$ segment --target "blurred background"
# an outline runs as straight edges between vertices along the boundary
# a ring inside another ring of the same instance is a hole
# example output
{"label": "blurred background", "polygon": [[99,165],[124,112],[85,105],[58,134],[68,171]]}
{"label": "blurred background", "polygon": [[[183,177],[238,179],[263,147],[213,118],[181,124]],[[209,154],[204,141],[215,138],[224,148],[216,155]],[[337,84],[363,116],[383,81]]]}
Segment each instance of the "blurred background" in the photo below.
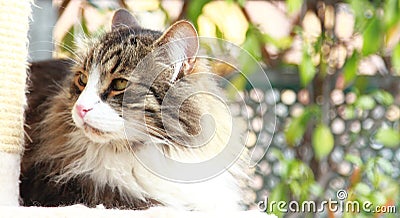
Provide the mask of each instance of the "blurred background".
{"label": "blurred background", "polygon": [[[30,31],[30,61],[36,61],[54,58],[73,57],[76,46],[82,36],[96,36],[108,30],[113,10],[123,7],[133,12],[144,27],[161,31],[177,20],[186,19],[193,23],[201,36],[218,37],[229,41],[247,50],[263,68],[273,87],[250,86],[241,78],[232,78],[233,83],[245,98],[246,104],[233,103],[238,115],[245,112],[250,121],[250,137],[246,144],[261,160],[256,167],[256,175],[247,194],[250,208],[257,209],[256,203],[268,196],[269,201],[296,201],[337,199],[337,190],[347,190],[347,200],[363,202],[369,201],[376,205],[397,206],[397,213],[340,213],[327,209],[321,214],[283,214],[274,209],[276,215],[290,217],[399,217],[400,206],[400,0],[307,1],[303,0],[270,1],[228,0],[217,1],[205,0],[187,1],[175,0],[36,0]],[[220,74],[228,76],[235,70],[227,64],[216,63],[211,67]],[[250,60],[243,70],[246,75],[252,77],[262,76]],[[267,120],[263,120],[270,107],[275,107],[276,127]]]}

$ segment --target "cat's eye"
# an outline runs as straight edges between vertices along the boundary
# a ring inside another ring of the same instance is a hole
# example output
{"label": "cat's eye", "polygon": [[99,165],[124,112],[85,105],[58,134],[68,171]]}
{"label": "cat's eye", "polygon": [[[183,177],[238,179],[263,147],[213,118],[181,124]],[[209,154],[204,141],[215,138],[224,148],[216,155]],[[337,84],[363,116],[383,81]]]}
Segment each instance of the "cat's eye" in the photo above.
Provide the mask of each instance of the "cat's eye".
{"label": "cat's eye", "polygon": [[115,91],[123,91],[127,86],[128,81],[125,79],[115,79],[114,81],[113,79],[112,88]]}
{"label": "cat's eye", "polygon": [[82,73],[81,73],[78,78],[78,82],[80,86],[85,86],[87,83],[88,79],[86,75]]}

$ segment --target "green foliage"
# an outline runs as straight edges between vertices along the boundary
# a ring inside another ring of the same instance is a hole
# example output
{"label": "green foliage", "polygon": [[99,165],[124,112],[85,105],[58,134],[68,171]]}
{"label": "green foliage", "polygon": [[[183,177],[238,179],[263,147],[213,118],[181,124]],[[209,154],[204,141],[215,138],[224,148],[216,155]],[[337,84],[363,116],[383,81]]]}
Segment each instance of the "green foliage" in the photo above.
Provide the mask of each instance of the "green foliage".
{"label": "green foliage", "polygon": [[195,1],[190,1],[190,3],[188,3],[186,14],[186,18],[191,21],[192,21],[196,28],[198,28],[197,21],[198,17],[201,15],[203,7],[212,0],[197,0]]}
{"label": "green foliage", "polygon": [[309,117],[302,115],[301,116],[293,118],[293,119],[289,125],[289,126],[285,132],[286,140],[288,144],[292,146],[298,143],[302,138],[306,130],[306,126],[308,122]]}
{"label": "green foliage", "polygon": [[373,16],[368,22],[366,28],[363,33],[363,41],[362,54],[365,56],[375,53],[381,48],[381,45],[383,41],[383,35],[381,34],[376,34],[382,32],[381,20],[376,16]]}
{"label": "green foliage", "polygon": [[[294,199],[300,201],[325,198],[326,187],[319,184],[325,174],[319,174],[317,167],[330,165],[330,153],[340,146],[330,129],[330,124],[327,118],[329,110],[335,109],[336,105],[332,105],[325,92],[330,93],[333,88],[342,89],[344,93],[348,90],[355,91],[357,99],[354,103],[343,105],[342,118],[346,120],[358,119],[360,112],[373,110],[378,104],[388,107],[396,103],[394,97],[388,92],[382,89],[369,91],[369,78],[358,76],[359,64],[367,57],[373,54],[381,56],[387,65],[387,69],[392,70],[400,76],[400,45],[397,41],[393,47],[388,48],[388,41],[392,40],[400,23],[400,0],[375,1],[355,0],[348,1],[356,21],[354,35],[361,35],[363,39],[362,49],[347,49],[343,65],[335,64],[339,58],[330,56],[331,52],[339,46],[346,46],[352,43],[335,36],[335,30],[327,28],[322,28],[322,33],[314,40],[307,39],[302,28],[302,19],[306,10],[311,10],[321,18],[316,8],[307,8],[313,3],[302,0],[286,0],[288,18],[300,14],[294,21],[294,26],[289,35],[278,39],[264,33],[250,20],[245,40],[241,46],[252,56],[244,55],[239,58],[241,70],[246,76],[254,72],[254,60],[268,64],[267,52],[264,48],[267,44],[276,47],[278,52],[276,60],[278,66],[285,64],[283,56],[293,47],[292,43],[298,38],[302,39],[301,52],[301,61],[295,64],[300,78],[300,86],[305,87],[312,93],[310,103],[306,105],[302,114],[291,119],[285,129],[285,138],[288,145],[293,150],[301,147],[314,150],[313,157],[302,157],[300,150],[296,150],[296,157],[286,158],[282,152],[276,149],[269,150],[277,159],[280,167],[278,184],[270,191],[269,200],[287,202]],[[360,156],[347,153],[342,161],[353,164],[351,173],[345,181],[348,186],[349,200],[364,201],[369,200],[375,205],[386,205],[392,202],[400,202],[400,185],[391,176],[394,171],[392,163],[378,156],[366,159]],[[396,148],[400,145],[400,131],[398,126],[376,127],[368,136],[368,139],[389,149]],[[86,21],[82,16],[80,24],[72,27],[62,40],[61,45],[62,52],[72,55],[76,40],[79,34],[95,34],[88,31]],[[204,6],[212,0],[185,1],[186,8],[183,16],[194,24],[198,28],[197,19],[203,12]],[[246,80],[242,75],[232,79],[233,88],[243,90],[246,86]],[[345,213],[343,217],[369,217],[367,213],[355,214]],[[225,0],[238,5],[244,10],[245,0]],[[88,0],[89,5],[101,10],[96,2]],[[311,159],[315,162],[313,167],[305,159]],[[217,35],[223,38],[223,33],[217,28]],[[284,216],[278,212],[277,208],[273,208],[276,215]],[[328,110],[324,110],[322,105],[327,105]],[[323,97],[319,102],[316,97]],[[320,25],[324,27],[323,18]],[[353,148],[346,147],[345,149],[352,150]],[[330,5],[325,1],[325,6]],[[315,57],[320,59],[315,62]],[[342,86],[340,79],[344,81]],[[350,137],[358,134],[354,133]]]}
{"label": "green foliage", "polygon": [[284,37],[277,39],[272,37],[267,34],[262,34],[264,44],[265,43],[269,43],[275,46],[279,49],[284,50],[290,48],[292,44],[293,40],[291,37]]}
{"label": "green foliage", "polygon": [[299,11],[301,8],[303,4],[303,0],[287,0],[286,3],[288,8],[288,12],[291,14],[292,14]]}
{"label": "green foliage", "polygon": [[67,33],[62,40],[60,46],[61,52],[69,53],[67,54],[73,55],[72,51],[74,50],[75,46],[74,37],[75,39],[74,30],[74,26],[72,26],[68,31]]}
{"label": "green foliage", "polygon": [[[271,193],[268,197],[268,200],[271,201],[279,202],[280,201],[288,202],[290,200],[288,196],[290,195],[289,189],[287,188],[287,184],[283,183],[281,183],[276,186],[276,188],[275,186]],[[273,208],[267,208],[267,210],[266,212],[275,214],[276,215],[280,217],[284,216],[283,215],[283,213],[279,211],[276,204],[275,204]]]}
{"label": "green foliage", "polygon": [[[241,47],[248,52],[248,54],[244,52],[240,54],[238,60],[241,67],[241,72],[245,75],[249,75],[253,73],[258,66],[258,62],[262,61],[262,56],[261,47],[263,46],[262,39],[262,35],[258,29],[254,26],[250,25],[247,31],[245,40]],[[245,77],[241,76],[237,76],[231,81],[235,88],[239,90],[243,90],[247,83]],[[230,92],[230,90],[227,91]]]}
{"label": "green foliage", "polygon": [[329,127],[324,124],[319,124],[314,130],[313,134],[312,143],[314,151],[316,158],[320,160],[321,159],[326,157],[332,150],[334,146],[334,139],[333,135],[330,130]]}
{"label": "green foliage", "polygon": [[[270,149],[271,154],[277,158],[281,168],[280,175],[283,181],[274,188],[268,199],[271,201],[282,201],[289,202],[289,196],[293,196],[297,201],[302,202],[309,199],[310,196],[319,196],[323,193],[322,189],[318,183],[316,183],[313,172],[307,164],[300,160],[295,159],[291,158],[286,158],[280,150],[276,149]],[[276,204],[274,208],[268,208],[268,212],[272,212],[278,216],[284,215],[278,210]]]}
{"label": "green foliage", "polygon": [[397,44],[393,50],[392,56],[391,59],[392,63],[397,75],[400,75],[400,43],[398,44]]}
{"label": "green foliage", "polygon": [[287,140],[288,145],[293,146],[299,143],[303,136],[306,131],[308,123],[313,119],[311,118],[318,118],[318,117],[320,113],[320,108],[313,106],[306,108],[302,114],[300,116],[293,118],[285,132],[286,142]]}
{"label": "green foliage", "polygon": [[345,159],[345,160],[350,162],[351,163],[352,163],[357,166],[361,166],[363,164],[362,159],[358,156],[357,156],[350,154],[346,154]]}
{"label": "green foliage", "polygon": [[383,7],[384,9],[384,18],[383,18],[386,28],[389,29],[396,25],[400,19],[400,1],[398,0],[387,0]]}
{"label": "green foliage", "polygon": [[230,80],[230,81],[232,85],[233,86],[229,86],[227,91],[229,99],[233,99],[235,97],[235,93],[237,93],[237,90],[243,90],[247,83],[246,77],[245,79],[242,75],[237,75],[237,76]]}
{"label": "green foliage", "polygon": [[357,74],[357,69],[359,61],[359,58],[356,52],[345,62],[343,69],[344,79],[346,83],[347,84],[348,84],[354,80],[356,78]]}
{"label": "green foliage", "polygon": [[355,104],[356,107],[365,110],[370,110],[374,108],[376,104],[376,103],[372,97],[373,96],[367,95],[362,95],[361,97],[360,95]]}
{"label": "green foliage", "polygon": [[[252,55],[256,60],[260,61],[262,57],[261,50],[261,46],[263,46],[261,39],[260,41],[261,35],[261,34],[259,30],[255,27],[254,26],[250,26],[246,34],[246,38],[244,43],[242,44],[242,48],[244,49]],[[246,73],[251,73],[251,71],[250,71]],[[247,62],[246,60],[243,62]]]}
{"label": "green foliage", "polygon": [[383,90],[377,90],[371,94],[379,104],[381,104],[385,106],[389,106],[393,104],[394,103],[394,99],[392,95],[388,92]]}
{"label": "green foliage", "polygon": [[83,10],[82,8],[81,13],[80,21],[79,25],[72,25],[66,34],[61,41],[60,46],[61,52],[67,55],[68,56],[74,56],[74,49],[75,51],[77,45],[76,44],[77,40],[83,36],[90,36],[91,34],[88,29],[87,26],[87,22],[84,16],[83,15]]}
{"label": "green foliage", "polygon": [[379,143],[383,144],[384,146],[391,147],[399,146],[400,144],[400,134],[399,130],[397,130],[390,128],[380,128],[377,132],[375,136],[375,140]]}
{"label": "green foliage", "polygon": [[244,7],[246,2],[246,0],[225,0],[225,1],[233,3],[237,3],[239,6]]}
{"label": "green foliage", "polygon": [[[343,79],[344,88],[356,89],[357,99],[354,103],[344,105],[342,113],[343,118],[349,120],[358,119],[362,111],[372,111],[378,104],[388,107],[396,103],[394,97],[388,92],[382,89],[378,89],[369,92],[369,78],[358,76],[359,65],[363,59],[373,54],[377,54],[389,61],[387,68],[400,75],[400,45],[398,44],[388,50],[386,47],[389,40],[392,40],[395,30],[400,24],[400,0],[376,1],[353,0],[348,2],[353,10],[355,19],[355,34],[362,35],[363,43],[360,50],[355,49],[346,55],[343,66],[332,64],[332,56],[324,54],[323,50],[329,47],[330,51],[340,45],[347,45],[342,39],[335,37],[335,33],[322,28],[322,35],[315,40],[303,39],[302,60],[297,64],[301,85],[316,90],[338,81],[327,81],[323,80],[330,74]],[[349,199],[362,202],[368,200],[375,205],[390,205],[399,200],[399,184],[392,180],[393,164],[378,156],[369,160],[364,159],[357,155],[346,154],[344,160],[354,165],[354,171],[349,180]],[[338,145],[329,127],[329,123],[322,122],[327,115],[322,113],[319,105],[311,103],[301,115],[292,119],[285,130],[286,143],[290,146],[299,145],[306,146],[310,143],[314,152],[314,158],[325,165],[330,153]],[[389,148],[398,147],[400,143],[400,132],[397,126],[393,127],[382,127],[369,134],[370,139]],[[303,2],[287,0],[289,14],[301,8]],[[297,25],[292,33],[298,36],[302,36],[303,28]],[[282,182],[278,187],[282,193],[288,194],[281,184],[286,182],[287,175],[282,175]],[[280,48],[273,40],[266,37],[265,43],[270,43]],[[332,104],[325,96],[320,105]],[[312,136],[311,143],[303,136],[308,134]],[[368,217],[368,213],[360,213],[356,217]],[[318,64],[313,60],[314,56],[321,57]],[[343,217],[353,217],[355,214],[345,213]],[[324,95],[322,91],[314,95]],[[310,113],[310,111],[314,107],[318,108]],[[294,195],[290,188],[290,195]],[[287,168],[282,168],[285,173]],[[312,11],[315,8],[307,8]],[[333,59],[333,64],[337,60]],[[390,192],[386,191],[389,187]]]}
{"label": "green foliage", "polygon": [[[261,61],[262,57],[261,50],[262,42],[260,37],[261,35],[260,31],[253,26],[250,26],[246,34],[246,38],[244,42],[241,47],[249,53],[244,52],[240,54],[238,60],[241,67],[241,72],[245,75],[249,75],[253,73],[258,66],[258,62]],[[239,90],[243,90],[247,83],[246,78],[240,75],[239,75],[231,80],[231,82],[235,88]],[[235,93],[235,90],[228,90],[228,93]]]}
{"label": "green foliage", "polygon": [[[348,154],[344,159],[356,165],[355,169],[351,177],[348,191],[349,195],[347,199],[349,201],[357,201],[361,203],[369,201],[375,206],[391,205],[399,200],[399,184],[390,176],[393,172],[393,165],[387,160],[381,157],[376,157],[363,161],[360,157]],[[344,217],[368,217],[372,214],[362,210],[356,214],[349,212],[345,212]],[[395,217],[394,214],[387,214],[383,217]]]}
{"label": "green foliage", "polygon": [[311,82],[314,77],[316,73],[316,69],[313,64],[309,53],[305,51],[304,50],[301,64],[299,66],[300,79],[301,83],[302,86],[306,86]]}

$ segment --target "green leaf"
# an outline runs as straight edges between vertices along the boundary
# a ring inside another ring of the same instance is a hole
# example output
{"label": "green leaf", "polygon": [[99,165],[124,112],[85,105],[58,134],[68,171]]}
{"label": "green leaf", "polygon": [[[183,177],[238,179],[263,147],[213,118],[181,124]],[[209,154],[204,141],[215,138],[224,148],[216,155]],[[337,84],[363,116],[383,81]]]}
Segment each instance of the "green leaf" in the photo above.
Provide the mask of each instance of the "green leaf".
{"label": "green leaf", "polygon": [[355,191],[359,194],[365,196],[369,195],[371,193],[371,189],[367,184],[363,183],[359,182],[361,183],[358,183],[355,187]]}
{"label": "green leaf", "polygon": [[281,150],[274,148],[272,148],[269,152],[276,158],[280,161],[282,162],[286,159]]}
{"label": "green leaf", "polygon": [[383,16],[384,14],[384,20],[386,28],[387,29],[391,28],[393,26],[399,22],[400,15],[400,5],[398,0],[387,0],[385,4],[384,5],[384,11]]}
{"label": "green leaf", "polygon": [[186,17],[195,25],[196,29],[198,29],[197,20],[200,15],[201,15],[203,7],[212,0],[197,0],[195,1],[190,1],[186,4],[188,4],[187,8]]}
{"label": "green leaf", "polygon": [[233,0],[235,1],[231,0],[225,0],[229,2],[231,1],[236,2],[239,6],[244,7],[246,2],[246,0]]}
{"label": "green leaf", "polygon": [[242,48],[246,50],[250,55],[246,53],[241,53],[239,57],[239,61],[241,66],[241,71],[246,75],[253,73],[256,69],[258,63],[262,58],[261,47],[263,46],[259,36],[261,34],[255,28],[251,27],[250,26],[246,34],[246,38],[244,43],[242,44]]}
{"label": "green leaf", "polygon": [[291,47],[293,41],[292,37],[282,37],[278,39],[275,38],[269,35],[264,33],[263,35],[262,33],[263,42],[265,43],[269,43],[275,46],[280,49],[286,49]]}
{"label": "green leaf", "polygon": [[365,93],[369,85],[370,81],[370,79],[366,77],[356,77],[354,84],[354,86],[358,91],[360,93]]}
{"label": "green leaf", "polygon": [[372,54],[377,52],[381,46],[383,39],[382,28],[380,20],[375,16],[368,22],[368,23],[366,28],[363,33],[363,41],[362,54],[365,56]]}
{"label": "green leaf", "polygon": [[289,145],[292,146],[299,142],[303,136],[305,132],[306,128],[304,121],[302,116],[301,116],[293,118],[288,128],[285,133],[286,140]]}
{"label": "green leaf", "polygon": [[375,156],[374,158],[370,158],[366,163],[364,167],[365,168],[364,171],[368,179],[372,181],[374,179],[375,163],[377,158]]}
{"label": "green leaf", "polygon": [[71,26],[71,27],[63,38],[62,38],[60,46],[61,50],[61,52],[63,52],[67,53],[71,56],[72,56],[74,48],[75,48],[74,37],[75,33],[74,32],[74,25]]}
{"label": "green leaf", "polygon": [[357,18],[360,18],[365,19],[365,17],[364,15],[366,10],[369,9],[373,8],[371,4],[367,1],[363,0],[350,0],[348,1],[351,6],[351,7],[354,11]]}
{"label": "green leaf", "polygon": [[304,112],[300,116],[293,118],[291,122],[285,132],[286,142],[287,140],[288,145],[293,146],[299,142],[302,138],[306,130],[307,125],[313,116],[318,116],[319,112],[320,114],[320,109],[316,107],[309,107],[304,110]]}
{"label": "green leaf", "polygon": [[391,59],[392,64],[397,75],[400,75],[400,43],[398,43],[393,50],[392,54]]}
{"label": "green leaf", "polygon": [[216,37],[219,38],[224,38],[223,32],[222,32],[220,28],[216,25],[215,28],[216,26]]}
{"label": "green leaf", "polygon": [[394,100],[393,96],[390,93],[383,90],[377,90],[372,94],[373,96],[379,104],[381,104],[385,106],[389,106],[393,104]]}
{"label": "green leaf", "polygon": [[372,194],[371,197],[371,202],[375,203],[373,204],[376,205],[385,205],[386,199],[385,195],[383,193],[379,192],[374,192],[373,196]]}
{"label": "green leaf", "polygon": [[83,15],[81,17],[81,25],[83,33],[85,36],[90,36],[90,34],[89,30],[87,26],[87,21]]}
{"label": "green leaf", "polygon": [[303,55],[302,61],[299,66],[300,79],[301,81],[302,86],[306,86],[311,82],[314,77],[316,73],[316,70],[312,62],[312,60],[310,56],[307,52],[304,52]]}
{"label": "green leaf", "polygon": [[356,111],[353,105],[346,105],[344,109],[344,119],[348,120],[352,119],[356,117]]}
{"label": "green leaf", "polygon": [[350,154],[346,154],[345,159],[346,160],[353,164],[358,166],[362,166],[363,163],[360,157],[358,156],[357,156]]}
{"label": "green leaf", "polygon": [[298,181],[294,180],[290,182],[289,185],[291,192],[296,198],[299,198],[301,194],[302,190],[302,187]]}
{"label": "green leaf", "polygon": [[[272,202],[273,201],[277,202],[282,201],[288,202],[288,198],[289,192],[288,194],[289,189],[288,189],[286,184],[285,183],[281,183],[274,187],[272,192],[271,193],[268,197],[268,202]],[[278,204],[274,204],[273,207],[274,208],[267,208],[267,212],[273,212],[276,216],[282,215],[282,212],[278,210],[277,205]],[[269,206],[268,204],[267,206]]]}
{"label": "green leaf", "polygon": [[368,95],[362,95],[364,96],[360,96],[355,103],[356,107],[360,108],[364,110],[370,110],[374,108],[376,104],[376,103],[372,97]]}
{"label": "green leaf", "polygon": [[251,54],[256,60],[260,60],[262,56],[260,47],[262,46],[262,45],[258,36],[260,35],[258,31],[253,27],[250,27],[247,32],[245,41],[242,45],[242,49],[243,48]]}
{"label": "green leaf", "polygon": [[282,50],[290,48],[290,45],[291,47],[293,41],[292,37],[282,37],[278,39],[274,38],[267,34],[263,34],[263,40],[265,43],[269,43],[273,45]]}
{"label": "green leaf", "polygon": [[311,192],[310,187],[311,185],[315,184],[315,181],[313,173],[311,169],[307,164],[302,161],[298,160],[293,160],[288,162],[288,176],[287,178],[283,178],[286,182],[289,187],[291,191],[290,193],[297,199],[301,201],[306,200]]}
{"label": "green leaf", "polygon": [[322,196],[324,193],[324,189],[317,183],[312,183],[309,188],[310,193],[315,196]]}
{"label": "green leaf", "polygon": [[237,75],[230,81],[232,85],[227,87],[227,94],[229,99],[233,99],[236,94],[237,94],[237,90],[244,90],[246,86],[247,82],[246,78],[241,75]]}
{"label": "green leaf", "polygon": [[319,124],[315,129],[313,133],[312,142],[312,143],[316,158],[320,160],[321,159],[327,156],[332,150],[334,146],[334,139],[333,135],[330,130],[329,127],[324,124]]}
{"label": "green leaf", "polygon": [[399,131],[396,130],[391,128],[380,128],[377,132],[375,136],[375,140],[379,143],[383,144],[384,146],[391,147],[395,147],[399,145],[400,145],[400,135]]}
{"label": "green leaf", "polygon": [[383,158],[378,158],[377,161],[377,163],[379,166],[385,173],[389,174],[389,175],[393,173],[393,166],[391,162]]}
{"label": "green leaf", "polygon": [[358,63],[359,59],[357,54],[355,51],[352,56],[346,61],[343,68],[343,72],[345,83],[347,84],[351,82],[356,78],[357,72]]}
{"label": "green leaf", "polygon": [[287,4],[289,14],[292,14],[298,12],[300,10],[303,3],[303,0],[286,0],[286,6]]}

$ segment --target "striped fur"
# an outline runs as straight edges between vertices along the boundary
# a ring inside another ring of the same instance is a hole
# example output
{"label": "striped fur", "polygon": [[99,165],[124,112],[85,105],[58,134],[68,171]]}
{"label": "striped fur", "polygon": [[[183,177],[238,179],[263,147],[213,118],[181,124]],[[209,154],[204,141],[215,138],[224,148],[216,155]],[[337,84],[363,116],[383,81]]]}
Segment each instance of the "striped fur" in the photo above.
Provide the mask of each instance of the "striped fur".
{"label": "striped fur", "polygon": [[[178,37],[190,36],[191,25],[186,22],[179,22],[164,33],[143,29],[136,26],[119,26],[99,39],[92,42],[71,64],[67,64],[59,71],[66,76],[58,76],[58,86],[51,85],[51,81],[39,89],[36,86],[43,82],[38,77],[45,72],[32,72],[32,90],[48,91],[47,96],[37,92],[32,92],[27,99],[33,101],[40,99],[42,103],[34,102],[37,107],[29,109],[27,123],[31,128],[26,130],[32,140],[27,146],[22,165],[22,176],[21,195],[26,205],[54,206],[81,203],[90,206],[101,204],[110,207],[141,209],[156,205],[164,205],[190,210],[236,210],[240,208],[241,196],[239,181],[245,177],[243,161],[246,153],[226,171],[215,177],[201,182],[187,184],[171,181],[161,178],[150,171],[136,158],[135,153],[155,165],[163,165],[163,158],[155,155],[156,149],[160,149],[167,156],[183,162],[201,162],[213,157],[224,149],[228,143],[236,143],[234,147],[241,147],[241,131],[232,133],[233,125],[240,126],[240,121],[236,118],[232,119],[223,103],[203,93],[183,100],[189,94],[197,90],[207,90],[220,96],[220,91],[211,75],[200,73],[210,71],[205,63],[191,59],[189,64],[184,62],[166,67],[159,64],[157,58],[151,59],[145,67],[137,66],[146,56],[164,44]],[[194,136],[203,134],[202,127],[209,127],[199,120],[203,114],[212,114],[216,122],[214,137],[199,149],[190,149],[199,138]],[[132,89],[139,92],[148,92],[143,96],[132,96],[124,99],[124,92],[116,93],[110,88],[115,78],[124,78],[128,80]],[[78,120],[75,104],[80,101],[97,101],[86,121]],[[178,109],[173,107],[162,110],[163,99],[174,85],[174,81],[181,84],[181,89],[170,93],[175,102],[184,102]],[[163,69],[150,87],[142,84],[152,75],[147,71]],[[85,73],[88,77],[87,85],[82,90],[76,82],[80,73]],[[125,138],[124,124],[130,118],[133,137]],[[179,123],[167,130],[164,123]],[[144,110],[144,119],[138,118],[139,110]],[[181,72],[176,69],[189,65],[191,66]],[[85,127],[84,122],[88,122],[94,129]],[[173,115],[179,109],[179,117]],[[187,48],[182,48],[187,56]],[[232,141],[227,140],[234,136]],[[36,97],[42,95],[47,97]]]}

